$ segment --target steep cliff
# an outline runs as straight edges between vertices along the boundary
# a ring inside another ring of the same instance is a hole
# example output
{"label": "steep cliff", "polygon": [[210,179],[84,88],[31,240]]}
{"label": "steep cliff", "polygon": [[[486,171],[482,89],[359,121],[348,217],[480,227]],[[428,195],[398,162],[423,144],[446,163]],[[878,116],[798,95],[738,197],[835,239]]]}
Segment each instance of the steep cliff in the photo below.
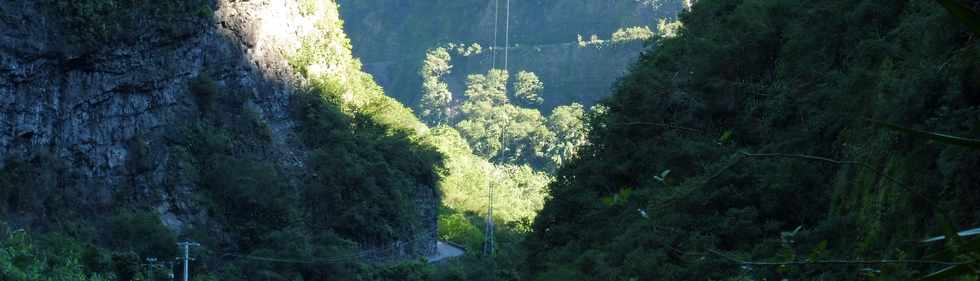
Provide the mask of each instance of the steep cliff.
{"label": "steep cliff", "polygon": [[[330,231],[365,247],[409,240],[408,256],[426,255],[434,249],[436,205],[434,156],[411,140],[426,129],[412,118],[397,124],[385,120],[405,117],[367,114],[365,104],[381,104],[398,112],[410,112],[380,93],[350,54],[350,44],[343,32],[334,1],[238,0],[162,2],[146,1],[15,1],[0,2],[0,155],[0,217],[15,226],[53,228],[67,224],[109,224],[98,217],[125,211],[148,209],[160,217],[164,225],[181,237],[192,237],[193,230],[214,234],[217,241],[242,252],[263,242],[249,241],[242,224],[257,223],[270,216],[279,216],[283,227],[294,225]],[[381,179],[367,183],[336,178],[364,167],[351,164],[378,165],[388,157],[401,157],[418,160],[407,164],[386,164],[377,176],[405,176],[396,183]],[[262,210],[270,200],[305,199],[279,202],[291,208],[264,214],[236,215],[233,210]],[[335,81],[338,99],[323,89],[323,80]],[[388,229],[363,229],[373,220]],[[346,214],[363,208],[371,212]],[[240,186],[256,186],[252,191]]]}
{"label": "steep cliff", "polygon": [[[578,36],[589,37],[594,34],[606,39],[619,28],[634,26],[655,26],[658,19],[675,17],[682,7],[681,1],[650,1],[618,0],[614,1],[512,1],[510,8],[510,43],[514,49],[510,54],[510,71],[528,70],[540,74],[545,85],[543,110],[547,111],[556,106],[575,101],[588,105],[608,95],[614,81],[626,71],[627,67],[644,49],[641,42],[603,48],[581,48],[576,41]],[[364,47],[355,49],[355,54],[365,60],[365,70],[373,74],[392,96],[407,105],[416,105],[421,97],[421,80],[418,71],[427,49],[450,43],[477,43],[483,46],[483,53],[476,55],[456,58],[454,71],[445,78],[458,98],[462,96],[467,74],[485,73],[492,63],[490,48],[493,44],[495,12],[497,17],[498,46],[502,48],[504,44],[506,6],[503,0],[496,7],[493,1],[358,1],[342,1],[344,17],[350,19],[346,27],[355,45]],[[502,50],[498,48],[496,66],[503,67]]]}

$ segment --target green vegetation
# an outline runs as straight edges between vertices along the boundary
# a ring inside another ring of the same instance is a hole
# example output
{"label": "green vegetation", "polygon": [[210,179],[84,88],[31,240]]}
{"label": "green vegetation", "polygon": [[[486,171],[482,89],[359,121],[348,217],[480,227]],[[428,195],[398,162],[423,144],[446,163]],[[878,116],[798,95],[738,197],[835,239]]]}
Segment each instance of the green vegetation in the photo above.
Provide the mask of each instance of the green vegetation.
{"label": "green vegetation", "polygon": [[484,48],[478,43],[474,42],[467,46],[466,44],[458,43],[449,43],[447,48],[453,50],[459,55],[465,57],[482,54]]}
{"label": "green vegetation", "polygon": [[[493,8],[492,2],[469,0],[444,0],[410,1],[395,5],[385,0],[341,0],[343,17],[349,21],[345,27],[355,46],[355,56],[363,60],[385,89],[386,94],[413,108],[421,108],[423,80],[417,75],[428,51],[437,47],[446,47],[455,57],[456,71],[442,79],[456,95],[455,100],[461,101],[467,75],[490,69],[493,53],[497,55],[496,67],[501,67],[505,12],[503,1],[500,5],[498,49],[491,52]],[[567,1],[511,1],[510,41],[517,49],[510,52],[511,75],[522,69],[536,72],[548,87],[540,95],[546,101],[536,108],[547,114],[554,107],[576,101],[589,107],[598,99],[609,94],[610,85],[625,67],[625,61],[634,59],[641,49],[641,44],[597,50],[575,50],[574,45],[563,46],[575,40],[576,34],[608,36],[620,28],[635,26],[652,26],[657,18],[674,18],[681,7],[680,1],[657,1],[659,5],[646,5],[635,0],[614,0],[604,1],[571,0]],[[594,69],[596,74],[608,71],[607,75],[596,77],[588,69]],[[579,83],[584,77],[593,84]],[[476,41],[481,48],[473,48]]]}
{"label": "green vegetation", "polygon": [[496,164],[527,165],[539,170],[553,170],[563,161],[575,156],[576,148],[585,142],[583,121],[586,111],[578,104],[557,107],[549,119],[534,108],[542,103],[543,99],[540,95],[545,86],[533,72],[520,71],[512,83],[508,71],[493,69],[485,74],[469,74],[464,99],[462,103],[453,103],[453,95],[441,78],[452,71],[452,58],[447,49],[440,47],[430,51],[419,72],[423,79],[423,96],[420,105],[421,115],[433,125],[452,125],[448,130],[455,130],[465,139],[473,153]]}
{"label": "green vegetation", "polygon": [[528,276],[535,280],[909,280],[944,267],[901,260],[967,261],[965,251],[958,255],[928,255],[938,249],[911,242],[944,232],[936,213],[949,214],[956,229],[977,227],[976,175],[978,152],[875,126],[865,118],[959,136],[974,136],[978,130],[976,88],[979,45],[947,11],[934,1],[881,1],[701,0],[675,24],[662,23],[654,52],[647,52],[617,84],[614,96],[602,103],[609,109],[588,119],[590,134],[576,161],[564,163],[550,189],[550,198],[536,219],[532,236],[526,241]]}
{"label": "green vegetation", "polygon": [[669,21],[662,19],[658,23],[657,27],[658,33],[657,35],[663,38],[672,38],[677,36],[683,26],[682,22],[678,21]]}
{"label": "green vegetation", "polygon": [[547,121],[546,126],[556,136],[550,144],[546,154],[555,167],[559,167],[568,160],[572,160],[577,156],[579,148],[587,144],[587,134],[586,119],[598,114],[602,114],[604,109],[601,106],[592,108],[588,113],[582,105],[575,103],[565,106],[559,106],[553,110]]}
{"label": "green vegetation", "polygon": [[[77,176],[67,172],[65,161],[39,148],[30,155],[8,155],[0,169],[0,214],[18,230],[0,222],[0,281],[148,281],[165,279],[166,269],[144,267],[147,256],[174,257],[176,240],[196,240],[194,280],[562,280],[908,280],[929,275],[925,280],[976,280],[980,239],[957,236],[956,231],[980,225],[980,153],[976,136],[980,131],[980,44],[971,30],[979,26],[974,8],[950,1],[826,0],[701,0],[676,21],[621,24],[629,20],[600,18],[599,34],[624,25],[608,39],[578,37],[578,45],[599,47],[644,40],[649,48],[615,86],[615,95],[590,108],[577,102],[542,110],[548,86],[532,71],[498,69],[453,65],[453,60],[483,54],[481,44],[438,44],[417,32],[453,32],[480,9],[467,1],[411,1],[402,12],[415,13],[424,8],[461,9],[436,27],[416,20],[405,21],[406,27],[425,27],[390,39],[419,36],[407,46],[432,46],[413,73],[421,77],[419,116],[383,92],[354,57],[334,0],[302,0],[297,3],[304,20],[315,21],[315,31],[299,40],[299,49],[284,52],[297,77],[288,108],[290,121],[270,124],[252,99],[253,90],[230,80],[217,83],[204,71],[185,82],[198,112],[159,136],[139,135],[125,141],[122,185],[106,192],[104,202],[79,204]],[[45,0],[66,14],[58,23],[77,35],[68,42],[96,51],[145,38],[122,29],[150,13],[153,31],[185,36],[202,17],[209,17],[212,2],[111,0],[71,1]],[[393,248],[428,233],[436,214],[440,238],[463,246],[469,253],[436,267],[418,260],[388,262],[363,250]],[[547,43],[580,30],[569,29],[558,32],[536,31],[522,42]],[[489,257],[480,255],[488,225],[495,231],[496,251]],[[462,95],[455,95],[447,78],[452,73],[468,75]],[[521,1],[517,9],[534,16],[548,5]],[[149,174],[163,177],[161,186],[145,186],[140,180]],[[154,158],[165,161],[165,174],[151,173]],[[163,200],[181,200],[174,211],[158,209]],[[571,0],[553,7],[582,7],[597,4]],[[366,0],[350,4],[356,9],[382,2]],[[658,7],[668,3],[643,0],[630,3]],[[180,212],[191,221],[172,222],[172,212]],[[578,23],[579,19],[571,12],[558,19]],[[938,244],[920,241],[945,234]],[[610,8],[636,7],[612,1]],[[492,225],[486,219],[492,201]],[[515,30],[530,29],[522,20]]]}
{"label": "green vegetation", "polygon": [[193,94],[196,99],[196,103],[200,111],[205,113],[211,111],[214,103],[219,93],[216,84],[205,72],[189,82],[188,88],[191,94]]}
{"label": "green vegetation", "polygon": [[[117,45],[130,44],[140,40],[146,40],[148,33],[168,37],[182,37],[199,30],[200,23],[213,15],[209,0],[169,0],[165,1],[149,0],[44,0],[37,3],[45,6],[62,27],[70,42],[85,50],[94,50],[109,45]],[[140,32],[133,32],[133,27],[138,28]]]}
{"label": "green vegetation", "polygon": [[136,212],[122,211],[110,218],[109,225],[109,243],[112,249],[123,252],[132,252],[144,257],[156,255],[165,256],[176,256],[177,252],[175,246],[177,241],[175,236],[166,228],[162,224],[156,213],[148,212]]}
{"label": "green vegetation", "polygon": [[431,137],[433,144],[441,153],[448,155],[445,165],[446,170],[440,182],[442,188],[444,205],[462,213],[469,212],[484,215],[488,204],[488,188],[493,185],[496,193],[494,201],[496,206],[494,212],[495,217],[507,222],[521,222],[528,224],[542,205],[545,192],[544,188],[550,181],[550,177],[527,166],[495,165],[472,153],[467,143],[456,130],[443,126],[432,130]]}
{"label": "green vegetation", "polygon": [[622,28],[612,34],[611,39],[612,43],[620,43],[634,41],[642,41],[651,39],[654,35],[653,31],[651,31],[649,27],[645,26],[636,26],[632,27]]}
{"label": "green vegetation", "polygon": [[[426,278],[425,268],[418,265],[372,266],[363,264],[357,259],[326,262],[323,257],[348,256],[363,249],[407,239],[425,231],[421,226],[424,203],[417,200],[439,200],[434,190],[437,184],[436,169],[440,166],[442,156],[424,143],[420,128],[425,128],[407,109],[384,95],[350,55],[349,43],[341,31],[341,23],[336,17],[336,5],[316,5],[319,31],[303,39],[301,49],[290,57],[291,66],[306,78],[307,84],[291,98],[290,112],[298,123],[298,139],[311,150],[308,161],[308,172],[298,173],[285,167],[263,152],[270,142],[268,130],[256,130],[256,113],[248,109],[247,98],[231,89],[219,89],[215,92],[200,79],[192,81],[191,91],[201,96],[214,97],[214,111],[222,114],[210,114],[175,135],[185,136],[172,147],[173,153],[188,156],[173,165],[192,168],[199,177],[204,196],[200,199],[223,227],[222,232],[231,234],[230,239],[217,239],[205,228],[191,236],[207,245],[222,245],[211,253],[204,253],[204,261],[219,264],[207,272],[216,280],[314,279],[318,276],[342,276],[367,280],[392,280],[393,276],[409,272],[418,278]],[[219,262],[222,252],[236,255],[307,261],[311,263],[270,263],[247,258]],[[175,175],[176,180],[188,175]]]}
{"label": "green vegetation", "polygon": [[[515,280],[520,278],[519,262],[524,257],[520,244],[531,229],[530,224],[542,206],[546,192],[545,188],[553,179],[545,171],[552,171],[565,160],[575,158],[578,147],[585,143],[584,119],[587,111],[579,104],[557,107],[547,119],[535,108],[543,102],[540,94],[545,86],[534,73],[521,70],[512,82],[507,71],[494,68],[485,74],[469,74],[463,102],[453,103],[453,95],[442,78],[453,70],[452,55],[467,56],[468,51],[450,44],[429,51],[418,73],[424,81],[420,111],[429,123],[438,126],[429,131],[428,140],[446,157],[440,185],[444,207],[440,212],[439,220],[440,238],[461,245],[470,251],[465,257],[452,261],[435,275],[436,280]],[[479,251],[486,242],[484,235],[490,189],[493,189],[496,253],[493,257],[481,257]]]}
{"label": "green vegetation", "polygon": [[581,34],[577,35],[577,42],[578,46],[583,48],[588,47],[596,47],[598,48],[603,46],[606,42],[605,40],[601,40],[597,34],[593,34],[589,36],[588,40],[583,39],[583,37]]}
{"label": "green vegetation", "polygon": [[600,39],[599,35],[595,34],[591,35],[586,41],[581,34],[577,35],[577,43],[579,47],[591,47],[600,48],[608,45],[623,44],[638,41],[646,41],[652,39],[656,36],[667,37],[674,37],[679,29],[679,21],[669,22],[665,19],[659,19],[657,34],[647,26],[636,26],[621,28],[612,33],[610,39],[606,40]]}
{"label": "green vegetation", "polygon": [[299,1],[300,11],[301,15],[306,16],[310,16],[314,14],[317,10],[318,9],[317,5],[323,1],[317,0],[301,0]]}
{"label": "green vegetation", "polygon": [[519,104],[525,107],[534,108],[538,106],[543,102],[543,98],[539,96],[544,89],[544,85],[535,73],[526,71],[521,71],[517,74],[516,79],[513,83],[514,95]]}
{"label": "green vegetation", "polygon": [[[12,263],[17,267],[0,267],[1,280],[106,280],[146,280],[144,259],[152,255],[167,259],[176,255],[175,240],[198,240],[203,246],[193,253],[198,259],[192,269],[196,280],[316,280],[325,276],[358,280],[425,280],[431,273],[423,263],[369,264],[360,258],[326,259],[332,257],[350,257],[362,250],[411,239],[426,231],[423,216],[435,215],[439,198],[436,190],[442,157],[423,135],[427,129],[407,109],[386,96],[351,56],[349,41],[345,38],[334,2],[317,1],[308,15],[318,15],[318,33],[303,39],[301,49],[290,55],[289,62],[308,82],[291,97],[290,109],[297,126],[296,136],[275,136],[251,98],[252,90],[233,83],[217,83],[204,72],[188,81],[187,88],[200,113],[167,130],[160,146],[150,146],[142,135],[128,141],[127,175],[137,179],[149,167],[146,161],[159,152],[167,155],[165,182],[151,192],[126,186],[115,189],[109,210],[92,210],[69,205],[71,193],[58,189],[71,180],[59,167],[59,161],[42,153],[25,160],[9,159],[0,171],[0,210],[5,214],[33,213],[43,217],[43,224],[52,235],[63,235],[83,250],[63,255],[65,262],[57,261],[45,251],[57,249],[46,245],[39,251],[15,245],[8,260],[0,256],[0,263]],[[181,233],[172,233],[162,222],[152,202],[175,199],[146,197],[158,195],[178,196],[199,221],[187,223]],[[286,158],[273,149],[273,142],[285,139],[310,150],[309,154]],[[271,263],[254,257],[306,262]],[[162,281],[165,269],[150,271]],[[300,160],[305,166],[298,167],[282,162]],[[47,272],[62,272],[83,277],[66,277]],[[115,214],[103,219],[96,219],[108,212]],[[26,214],[11,217],[30,219]]]}
{"label": "green vegetation", "polygon": [[447,84],[441,80],[442,76],[450,73],[452,68],[450,55],[446,48],[439,47],[429,51],[419,73],[423,79],[422,89],[423,93],[419,106],[421,110],[420,117],[431,125],[445,124],[451,121],[453,116],[451,107],[453,100],[452,93],[450,92]]}
{"label": "green vegetation", "polygon": [[23,230],[13,230],[0,221],[0,279],[12,281],[107,281],[116,280],[115,275],[93,274],[86,273],[81,262],[84,258],[82,254],[83,249],[77,242],[54,236],[48,236],[39,241],[33,239],[31,235]]}

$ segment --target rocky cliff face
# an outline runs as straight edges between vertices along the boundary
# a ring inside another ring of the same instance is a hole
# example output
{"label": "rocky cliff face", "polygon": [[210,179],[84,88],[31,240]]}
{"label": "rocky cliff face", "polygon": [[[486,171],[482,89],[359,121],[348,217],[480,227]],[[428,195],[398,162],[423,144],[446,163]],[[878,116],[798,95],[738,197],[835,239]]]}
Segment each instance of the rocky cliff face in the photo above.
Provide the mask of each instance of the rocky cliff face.
{"label": "rocky cliff face", "polygon": [[[206,4],[212,11],[200,18],[187,18],[196,27],[178,34],[131,28],[142,33],[137,40],[123,44],[106,43],[104,47],[76,48],[71,45],[71,27],[59,23],[60,14],[47,10],[43,1],[17,0],[0,2],[0,154],[5,161],[0,166],[19,159],[37,165],[40,155],[48,163],[61,163],[46,182],[56,190],[37,191],[68,194],[72,205],[89,214],[106,210],[118,201],[116,195],[123,190],[132,193],[157,210],[165,224],[176,232],[191,224],[205,222],[209,215],[191,200],[198,189],[193,172],[180,165],[169,145],[179,132],[175,128],[198,115],[198,103],[187,84],[206,73],[219,87],[243,96],[246,110],[256,113],[258,121],[268,125],[270,141],[256,153],[260,157],[251,160],[272,163],[285,175],[301,175],[306,172],[309,151],[297,137],[297,121],[290,115],[289,104],[297,86],[303,85],[304,79],[294,73],[287,59],[301,47],[301,38],[317,30],[316,22],[325,16],[335,21],[340,17],[333,8],[320,9],[314,13],[304,10],[297,1],[281,0],[240,1],[220,0]],[[430,194],[418,199],[420,212],[430,218],[421,223],[428,229],[435,229],[435,194]],[[38,208],[10,217],[14,223],[37,224],[46,220],[45,204],[39,204]],[[324,62],[321,66],[328,75],[345,75],[339,62]],[[427,241],[412,251],[423,253],[431,250]],[[333,47],[344,48],[348,42],[333,42]],[[434,247],[434,233],[427,239]]]}

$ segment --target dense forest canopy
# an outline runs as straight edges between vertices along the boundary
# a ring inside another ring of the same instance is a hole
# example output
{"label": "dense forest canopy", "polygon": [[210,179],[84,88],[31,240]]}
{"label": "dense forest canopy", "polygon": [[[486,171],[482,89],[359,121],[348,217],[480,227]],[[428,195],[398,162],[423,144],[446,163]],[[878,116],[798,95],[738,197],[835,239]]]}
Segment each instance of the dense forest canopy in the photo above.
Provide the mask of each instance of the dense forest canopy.
{"label": "dense forest canopy", "polygon": [[[805,1],[771,0],[719,1],[701,0],[680,17],[683,25],[676,37],[658,39],[655,51],[647,52],[617,84],[615,95],[603,102],[609,109],[604,116],[590,121],[590,142],[581,150],[579,159],[562,167],[550,189],[551,198],[536,219],[528,245],[528,271],[539,280],[687,280],[698,279],[727,280],[911,280],[941,266],[911,263],[864,263],[860,260],[926,260],[954,256],[931,255],[936,247],[910,242],[943,233],[941,214],[959,229],[977,227],[978,151],[890,129],[868,120],[875,120],[959,136],[976,137],[980,123],[976,95],[978,46],[974,35],[936,1]],[[819,260],[851,260],[837,264],[823,263]]]}
{"label": "dense forest canopy", "polygon": [[[980,76],[980,0],[616,0],[604,1],[288,0],[252,1],[16,0],[0,5],[0,26],[21,32],[1,31],[0,68],[0,116],[11,116],[10,134],[1,133],[0,196],[0,281],[171,281],[179,265],[189,265],[191,280],[534,280],[977,280],[980,260]],[[49,141],[37,125],[46,122],[58,129],[104,112],[112,119],[141,118],[159,122],[149,128],[111,126],[103,143],[90,136]],[[592,76],[620,77],[601,89],[567,82]],[[39,42],[64,44],[55,53],[32,56]],[[165,77],[142,84],[126,73],[146,71]],[[194,241],[191,261],[182,261],[178,241]],[[97,92],[96,98],[65,106],[60,99]],[[24,23],[36,23],[45,36],[22,33]],[[111,147],[101,159],[86,158],[93,147]],[[106,84],[102,75],[124,75],[122,84]],[[35,80],[52,80],[51,88],[31,89]],[[131,60],[146,52],[174,56]],[[616,62],[632,61],[624,75]],[[120,178],[105,185],[99,177]]]}

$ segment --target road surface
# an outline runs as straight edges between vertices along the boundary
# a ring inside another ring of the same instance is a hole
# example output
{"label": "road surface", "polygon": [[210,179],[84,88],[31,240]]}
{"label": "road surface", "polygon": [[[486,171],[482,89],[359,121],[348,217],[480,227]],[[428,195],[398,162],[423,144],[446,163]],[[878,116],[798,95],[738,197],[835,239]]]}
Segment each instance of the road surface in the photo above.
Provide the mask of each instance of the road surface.
{"label": "road surface", "polygon": [[445,242],[443,241],[437,241],[437,246],[436,253],[432,256],[427,257],[428,263],[435,263],[443,261],[450,258],[460,256],[466,252],[463,249]]}

